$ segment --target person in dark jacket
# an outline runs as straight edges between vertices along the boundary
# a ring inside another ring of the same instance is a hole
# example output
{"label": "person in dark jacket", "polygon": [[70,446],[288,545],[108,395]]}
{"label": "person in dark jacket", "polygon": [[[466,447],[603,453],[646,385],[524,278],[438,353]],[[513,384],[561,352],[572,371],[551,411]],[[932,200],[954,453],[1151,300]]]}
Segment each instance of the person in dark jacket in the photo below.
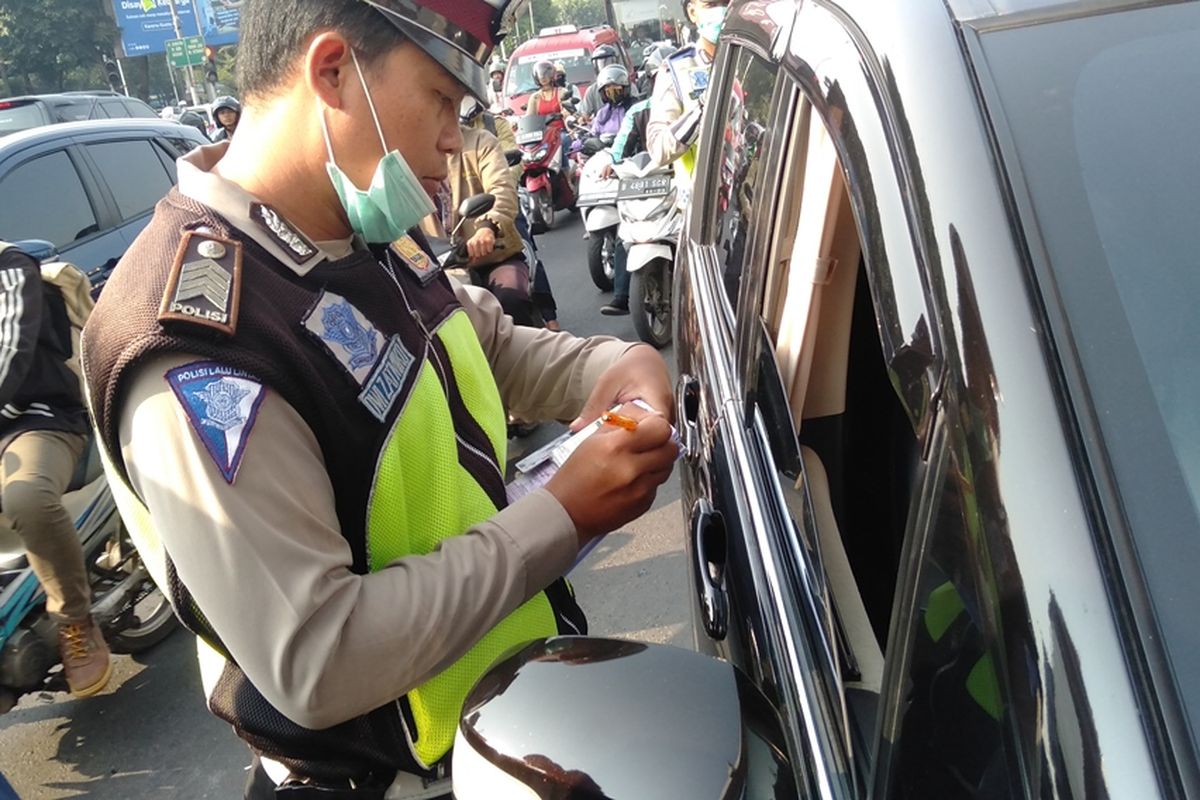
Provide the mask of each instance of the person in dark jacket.
{"label": "person in dark jacket", "polygon": [[220,142],[231,138],[240,120],[241,112],[241,105],[238,100],[230,96],[223,96],[216,100],[213,107],[213,116],[217,123],[217,129],[212,138],[212,142]]}
{"label": "person in dark jacket", "polygon": [[69,365],[74,356],[71,323],[63,295],[57,287],[43,281],[39,262],[24,251],[0,241],[0,508],[26,547],[30,563],[47,596],[47,612],[58,625],[58,641],[67,682],[73,696],[86,697],[102,691],[112,673],[109,650],[91,615],[91,592],[80,539],[61,499],[89,442],[89,426],[78,375]]}

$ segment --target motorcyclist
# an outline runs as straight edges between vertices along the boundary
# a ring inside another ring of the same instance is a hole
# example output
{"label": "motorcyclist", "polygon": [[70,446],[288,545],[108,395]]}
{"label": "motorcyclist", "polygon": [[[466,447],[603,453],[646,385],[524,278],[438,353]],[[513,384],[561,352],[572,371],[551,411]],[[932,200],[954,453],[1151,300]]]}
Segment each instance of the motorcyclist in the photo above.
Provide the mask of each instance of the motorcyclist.
{"label": "motorcyclist", "polygon": [[[543,116],[558,115],[563,118],[569,111],[574,98],[569,86],[560,85],[556,64],[547,60],[540,60],[533,67],[533,77],[539,88],[529,99],[526,109],[526,116]],[[560,151],[562,170],[568,169],[568,153],[570,145],[570,139],[566,131],[565,120],[556,123],[560,130],[561,144]]]}
{"label": "motorcyclist", "polygon": [[599,77],[604,68],[619,63],[619,53],[613,45],[603,44],[594,49],[591,56],[594,72],[598,78],[586,89],[579,108],[580,116],[584,122],[590,122],[603,105],[604,101],[599,90]]}
{"label": "motorcyclist", "polygon": [[[559,331],[561,327],[557,317],[557,306],[544,264],[537,256],[537,245],[518,202],[516,224],[521,237],[530,244],[536,260],[530,267],[532,272],[532,286],[531,299],[540,314],[547,329]],[[468,95],[462,102],[460,109],[460,124],[470,128],[482,128],[499,139],[502,154],[519,150],[511,124],[505,118],[486,111],[476,99]],[[514,186],[519,186],[523,171],[522,165],[518,163],[510,168]]]}
{"label": "motorcyclist", "polygon": [[5,334],[0,359],[0,507],[27,549],[29,562],[46,594],[46,611],[57,626],[59,650],[68,686],[74,697],[88,697],[103,690],[113,670],[108,647],[91,614],[92,595],[80,537],[61,500],[89,443],[89,425],[81,390],[76,349],[77,336],[92,305],[87,278],[67,264],[49,265],[44,276],[38,260],[5,242],[0,242],[0,321]]}
{"label": "motorcyclist", "polygon": [[507,63],[501,59],[493,62],[489,68],[488,103],[488,110],[497,115],[504,109],[503,81],[507,68]]}
{"label": "motorcyclist", "polygon": [[602,70],[595,84],[597,92],[603,99],[604,103],[593,119],[590,130],[592,136],[600,137],[606,134],[616,135],[619,131],[628,108],[634,104],[630,92],[630,82],[628,71],[622,66],[614,64],[606,67]]}
{"label": "motorcyclist", "polygon": [[652,159],[660,165],[675,163],[677,195],[681,206],[690,203],[692,179],[695,163],[695,148],[712,65],[719,35],[727,10],[728,0],[685,0],[684,9],[699,35],[697,44],[682,48],[667,58],[656,76],[647,131],[647,149]]}
{"label": "motorcyclist", "polygon": [[237,99],[231,96],[222,96],[215,101],[212,110],[213,115],[217,123],[217,129],[212,138],[212,142],[220,142],[230,139],[233,135],[241,116],[241,105]]}

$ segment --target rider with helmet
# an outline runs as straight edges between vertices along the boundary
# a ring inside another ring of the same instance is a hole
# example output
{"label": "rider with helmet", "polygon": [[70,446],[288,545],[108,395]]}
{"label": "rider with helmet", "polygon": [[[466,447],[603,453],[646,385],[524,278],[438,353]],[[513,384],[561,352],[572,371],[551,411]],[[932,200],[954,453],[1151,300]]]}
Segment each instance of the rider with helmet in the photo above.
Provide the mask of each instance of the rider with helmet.
{"label": "rider with helmet", "polygon": [[231,96],[222,96],[215,100],[212,111],[218,128],[212,137],[212,142],[220,142],[231,138],[241,117],[241,106],[238,100]]}
{"label": "rider with helmet", "polygon": [[626,112],[633,102],[630,92],[630,82],[628,71],[622,66],[614,64],[604,68],[599,75],[595,84],[596,92],[603,100],[603,104],[593,119],[591,130],[592,135],[598,137],[608,134],[616,135],[619,131]]}
{"label": "rider with helmet", "polygon": [[[602,44],[593,50],[591,59],[597,78],[606,67],[620,64],[619,54],[616,48],[609,44]],[[586,89],[580,108],[580,115],[585,121],[593,119],[604,104],[604,100],[598,91],[598,80]]]}
{"label": "rider with helmet", "polygon": [[503,82],[507,67],[506,61],[498,60],[491,63],[489,70],[488,98],[489,110],[493,113],[500,113],[503,109],[504,105]]}

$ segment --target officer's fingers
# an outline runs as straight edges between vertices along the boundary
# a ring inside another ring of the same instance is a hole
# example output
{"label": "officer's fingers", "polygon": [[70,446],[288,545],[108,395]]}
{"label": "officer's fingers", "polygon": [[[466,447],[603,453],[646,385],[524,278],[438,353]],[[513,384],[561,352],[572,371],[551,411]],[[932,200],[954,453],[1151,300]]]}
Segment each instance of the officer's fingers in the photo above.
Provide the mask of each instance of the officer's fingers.
{"label": "officer's fingers", "polygon": [[638,453],[649,452],[661,447],[671,439],[671,429],[669,424],[661,415],[648,415],[640,420],[629,445],[633,451]]}

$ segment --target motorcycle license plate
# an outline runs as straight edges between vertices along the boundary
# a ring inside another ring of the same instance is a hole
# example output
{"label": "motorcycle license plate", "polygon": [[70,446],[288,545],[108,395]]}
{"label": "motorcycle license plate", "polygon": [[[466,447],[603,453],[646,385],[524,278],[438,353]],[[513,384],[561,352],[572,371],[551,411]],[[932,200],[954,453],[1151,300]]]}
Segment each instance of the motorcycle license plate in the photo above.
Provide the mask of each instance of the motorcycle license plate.
{"label": "motorcycle license plate", "polygon": [[641,178],[628,178],[621,181],[617,200],[625,200],[657,197],[669,194],[674,176],[668,175],[657,175]]}
{"label": "motorcycle license plate", "polygon": [[543,131],[530,131],[517,134],[516,138],[518,145],[526,145],[540,143],[544,137]]}

